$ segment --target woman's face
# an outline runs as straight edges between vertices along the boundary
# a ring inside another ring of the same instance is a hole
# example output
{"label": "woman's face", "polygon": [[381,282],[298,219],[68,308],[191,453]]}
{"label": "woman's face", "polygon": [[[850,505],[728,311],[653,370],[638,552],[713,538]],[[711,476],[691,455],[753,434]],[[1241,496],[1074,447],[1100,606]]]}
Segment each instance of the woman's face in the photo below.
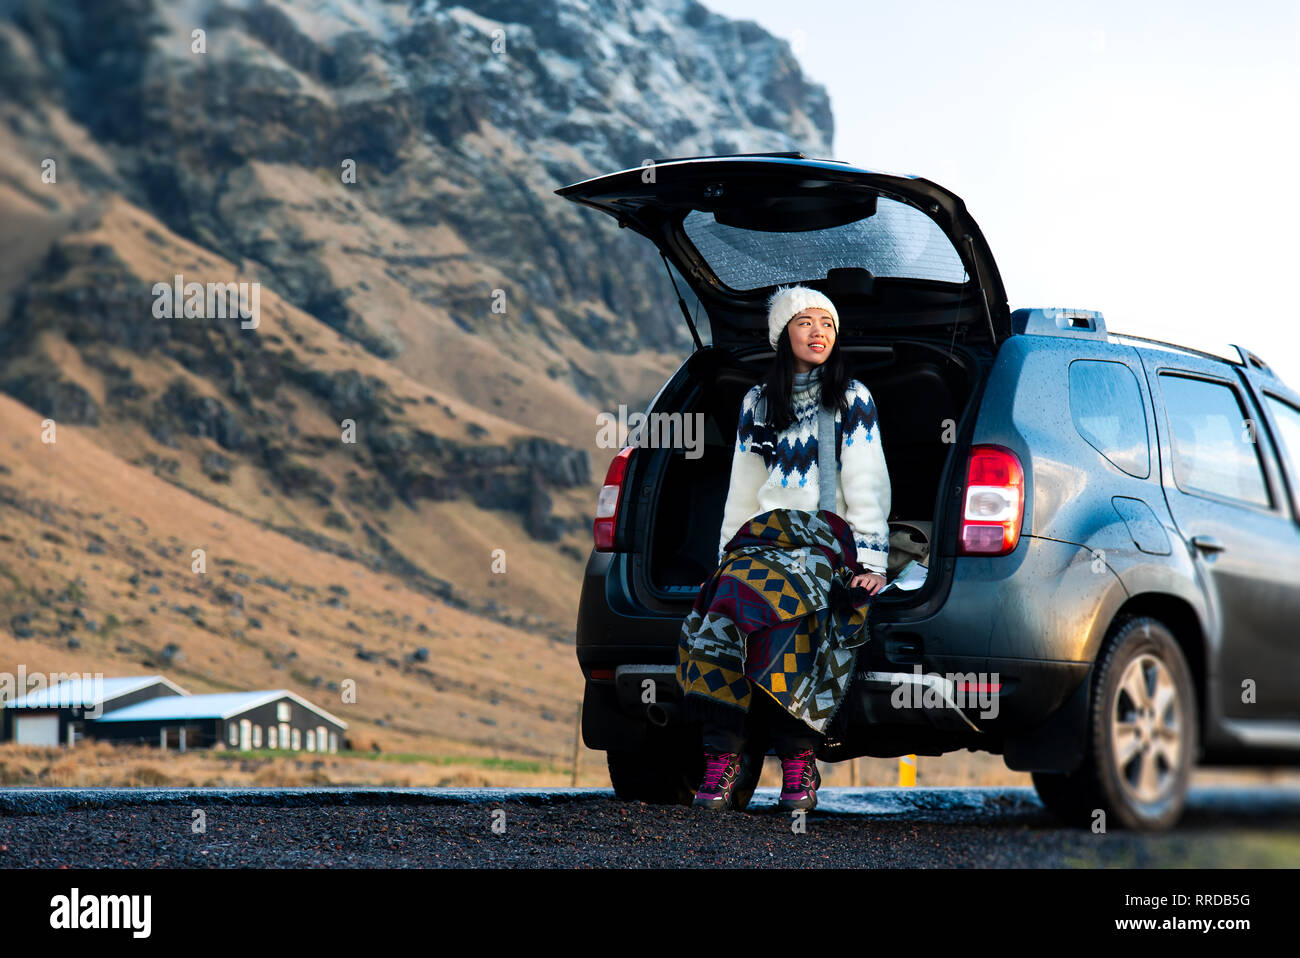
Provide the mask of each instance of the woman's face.
{"label": "woman's face", "polygon": [[824,309],[815,307],[802,310],[791,319],[787,325],[797,373],[807,372],[825,361],[835,342],[836,333],[835,325],[830,313]]}

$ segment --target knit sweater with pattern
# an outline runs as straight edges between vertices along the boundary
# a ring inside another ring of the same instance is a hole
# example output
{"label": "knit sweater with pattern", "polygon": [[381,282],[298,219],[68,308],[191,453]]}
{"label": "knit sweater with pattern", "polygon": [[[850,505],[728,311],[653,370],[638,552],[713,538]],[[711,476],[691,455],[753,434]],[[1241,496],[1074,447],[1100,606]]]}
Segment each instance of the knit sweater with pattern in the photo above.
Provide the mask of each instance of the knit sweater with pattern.
{"label": "knit sweater with pattern", "polygon": [[[787,508],[817,512],[819,505],[818,438],[820,380],[817,376],[803,389],[795,388],[791,398],[796,421],[781,433],[763,422],[758,410],[762,384],[752,387],[743,399],[720,538],[718,562],[722,561],[725,545],[751,517],[772,509]],[[859,563],[866,569],[883,574],[887,567],[891,486],[882,447],[876,407],[868,388],[856,379],[850,381],[848,416],[835,409],[836,472],[836,514],[845,519],[852,531]]]}

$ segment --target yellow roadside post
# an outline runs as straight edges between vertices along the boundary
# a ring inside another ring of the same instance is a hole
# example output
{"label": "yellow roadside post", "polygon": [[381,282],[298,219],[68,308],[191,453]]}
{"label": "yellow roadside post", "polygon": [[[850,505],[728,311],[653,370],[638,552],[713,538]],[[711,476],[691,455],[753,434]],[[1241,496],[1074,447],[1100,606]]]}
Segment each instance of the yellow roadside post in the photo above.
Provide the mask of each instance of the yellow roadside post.
{"label": "yellow roadside post", "polygon": [[916,783],[916,754],[908,754],[900,756],[899,775],[899,783],[900,787],[914,787]]}

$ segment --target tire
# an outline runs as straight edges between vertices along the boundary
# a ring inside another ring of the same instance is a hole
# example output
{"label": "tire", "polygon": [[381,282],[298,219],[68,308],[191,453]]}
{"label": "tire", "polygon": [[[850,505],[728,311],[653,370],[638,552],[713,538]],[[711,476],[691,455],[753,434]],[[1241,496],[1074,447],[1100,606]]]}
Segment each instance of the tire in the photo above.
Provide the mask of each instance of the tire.
{"label": "tire", "polygon": [[690,805],[703,774],[703,754],[696,735],[697,747],[691,749],[688,736],[652,736],[644,748],[637,750],[609,750],[606,754],[611,783],[618,798],[625,801],[641,801],[649,804]]}
{"label": "tire", "polygon": [[1033,773],[1033,782],[1043,804],[1059,819],[1069,825],[1090,825],[1097,808],[1105,811],[1107,821],[1134,830],[1158,831],[1174,826],[1184,810],[1188,784],[1198,751],[1198,709],[1190,671],[1174,636],[1160,621],[1150,617],[1134,617],[1117,622],[1103,647],[1096,672],[1086,732],[1084,762],[1073,774]]}

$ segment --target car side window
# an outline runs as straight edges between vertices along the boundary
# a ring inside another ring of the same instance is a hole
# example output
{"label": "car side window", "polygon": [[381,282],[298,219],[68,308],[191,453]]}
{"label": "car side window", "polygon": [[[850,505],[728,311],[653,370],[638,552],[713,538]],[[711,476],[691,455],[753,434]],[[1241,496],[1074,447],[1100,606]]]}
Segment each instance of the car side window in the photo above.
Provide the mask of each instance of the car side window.
{"label": "car side window", "polygon": [[1174,479],[1179,488],[1188,493],[1206,493],[1270,508],[1272,503],[1260,461],[1256,435],[1258,424],[1245,413],[1238,394],[1226,384],[1162,373],[1160,379],[1171,431]]}
{"label": "car side window", "polygon": [[1140,386],[1132,370],[1122,363],[1094,360],[1076,360],[1069,365],[1069,402],[1074,425],[1081,437],[1118,468],[1137,478],[1147,478],[1150,473],[1150,455],[1145,406]]}
{"label": "car side window", "polygon": [[1300,410],[1286,402],[1266,393],[1266,401],[1273,418],[1278,427],[1281,452],[1286,464],[1287,473],[1293,486],[1300,484]]}

